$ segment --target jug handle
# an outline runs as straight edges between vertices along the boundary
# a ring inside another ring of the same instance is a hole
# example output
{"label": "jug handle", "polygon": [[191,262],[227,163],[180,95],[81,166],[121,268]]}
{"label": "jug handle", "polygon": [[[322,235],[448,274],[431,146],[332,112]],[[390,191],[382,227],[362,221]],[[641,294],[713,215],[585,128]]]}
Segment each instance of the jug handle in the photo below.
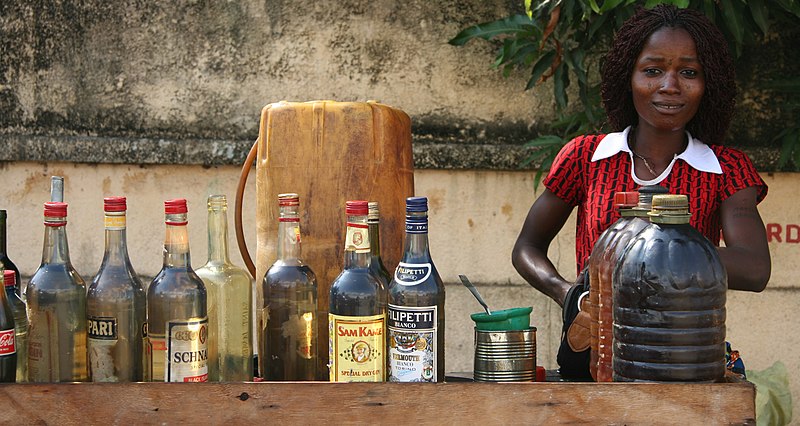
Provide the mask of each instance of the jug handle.
{"label": "jug handle", "polygon": [[242,222],[242,212],[243,194],[251,168],[257,154],[258,142],[257,138],[248,154],[246,159],[242,167],[241,173],[236,193],[234,218],[235,220],[235,229],[237,241],[240,253],[247,268],[251,275],[255,280],[256,269],[248,250],[243,231]]}

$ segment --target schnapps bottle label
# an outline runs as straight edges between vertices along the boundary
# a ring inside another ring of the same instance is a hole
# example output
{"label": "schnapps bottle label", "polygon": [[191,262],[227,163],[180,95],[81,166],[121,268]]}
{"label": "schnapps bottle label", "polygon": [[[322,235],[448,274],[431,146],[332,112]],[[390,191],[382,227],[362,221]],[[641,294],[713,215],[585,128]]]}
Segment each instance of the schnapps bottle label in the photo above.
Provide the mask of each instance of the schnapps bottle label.
{"label": "schnapps bottle label", "polygon": [[207,318],[184,321],[167,321],[167,351],[165,382],[208,382],[208,322]]}
{"label": "schnapps bottle label", "polygon": [[437,306],[415,307],[400,306],[389,304],[387,325],[389,340],[389,381],[398,382],[436,382],[437,358],[435,352],[435,348],[437,340]]}

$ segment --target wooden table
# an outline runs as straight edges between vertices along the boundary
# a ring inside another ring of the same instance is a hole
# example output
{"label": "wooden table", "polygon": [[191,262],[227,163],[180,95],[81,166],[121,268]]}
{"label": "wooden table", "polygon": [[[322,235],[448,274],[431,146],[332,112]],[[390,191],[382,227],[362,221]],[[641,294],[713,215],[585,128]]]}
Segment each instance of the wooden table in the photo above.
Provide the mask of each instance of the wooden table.
{"label": "wooden table", "polygon": [[0,385],[0,424],[7,424],[229,424],[392,424],[396,425],[433,424],[534,424],[573,423],[594,424],[755,424],[755,387],[749,382],[704,384],[620,383],[480,383],[458,382],[434,384],[352,383],[246,383],[175,384],[169,383],[96,384],[90,383]]}

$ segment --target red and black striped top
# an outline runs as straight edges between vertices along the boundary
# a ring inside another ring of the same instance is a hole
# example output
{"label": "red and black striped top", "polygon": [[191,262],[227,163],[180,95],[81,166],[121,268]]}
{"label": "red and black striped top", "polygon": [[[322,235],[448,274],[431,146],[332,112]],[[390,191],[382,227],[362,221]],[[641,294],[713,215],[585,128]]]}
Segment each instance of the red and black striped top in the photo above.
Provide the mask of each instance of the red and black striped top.
{"label": "red and black striped top", "polygon": [[[614,193],[620,191],[634,191],[640,186],[632,179],[630,154],[622,151],[609,157],[592,162],[591,158],[599,143],[606,135],[588,135],[575,138],[564,146],[554,161],[548,174],[543,182],[546,187],[571,206],[578,207],[576,229],[576,249],[577,271],[582,270],[596,241],[604,230],[620,217],[613,205]],[[676,161],[670,173],[658,184],[668,188],[670,193],[688,195],[692,214],[690,223],[713,243],[719,246],[721,227],[720,208],[723,201],[741,189],[753,186],[758,187],[757,203],[766,196],[768,189],[749,158],[741,151],[726,146],[709,146],[716,156],[722,169],[722,174],[706,172],[695,169],[682,159]]]}

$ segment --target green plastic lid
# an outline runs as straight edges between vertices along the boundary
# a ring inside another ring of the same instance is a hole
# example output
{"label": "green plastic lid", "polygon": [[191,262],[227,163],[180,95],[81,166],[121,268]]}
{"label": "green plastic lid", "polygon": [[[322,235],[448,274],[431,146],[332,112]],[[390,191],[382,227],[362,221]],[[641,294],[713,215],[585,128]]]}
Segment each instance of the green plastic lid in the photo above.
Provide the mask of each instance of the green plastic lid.
{"label": "green plastic lid", "polygon": [[526,330],[530,328],[530,315],[532,311],[532,307],[525,307],[523,308],[514,308],[498,311],[493,311],[491,315],[482,312],[471,314],[471,318],[476,324],[476,328],[481,331],[511,331]]}

